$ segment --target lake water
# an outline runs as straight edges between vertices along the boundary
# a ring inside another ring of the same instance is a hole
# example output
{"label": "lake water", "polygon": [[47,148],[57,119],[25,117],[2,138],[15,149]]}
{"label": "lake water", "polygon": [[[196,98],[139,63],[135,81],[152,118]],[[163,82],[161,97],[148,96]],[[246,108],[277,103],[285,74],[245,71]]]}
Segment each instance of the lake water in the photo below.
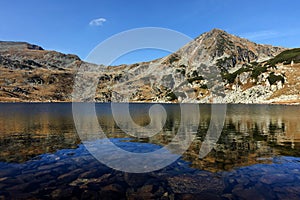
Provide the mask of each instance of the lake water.
{"label": "lake water", "polygon": [[[112,169],[93,157],[82,143],[86,141],[95,145],[101,138],[90,139],[78,136],[75,126],[72,113],[72,103],[1,103],[0,108],[0,199],[134,199],[300,199],[300,125],[299,120],[300,106],[266,105],[228,105],[223,130],[218,142],[204,158],[199,158],[199,151],[207,133],[212,115],[211,111],[212,105],[199,105],[200,115],[197,131],[193,133],[195,137],[186,152],[170,165],[156,171],[147,173],[130,173]],[[168,144],[177,134],[181,121],[181,106],[174,104],[162,104],[167,114],[165,125],[159,133],[149,138],[135,137],[125,133],[123,129],[119,128],[112,115],[110,103],[96,104],[97,118],[102,129],[113,144],[127,151],[137,153],[153,152]],[[144,126],[150,123],[148,111],[152,104],[130,104],[130,114],[135,123]],[[111,158],[117,157],[112,150],[106,149],[106,154]],[[153,116],[159,120],[161,115]],[[190,127],[194,121],[188,121]],[[90,129],[88,125],[86,129],[87,134]],[[172,156],[177,153],[170,150]],[[126,160],[122,164],[126,166]],[[88,113],[85,117],[89,118]]]}

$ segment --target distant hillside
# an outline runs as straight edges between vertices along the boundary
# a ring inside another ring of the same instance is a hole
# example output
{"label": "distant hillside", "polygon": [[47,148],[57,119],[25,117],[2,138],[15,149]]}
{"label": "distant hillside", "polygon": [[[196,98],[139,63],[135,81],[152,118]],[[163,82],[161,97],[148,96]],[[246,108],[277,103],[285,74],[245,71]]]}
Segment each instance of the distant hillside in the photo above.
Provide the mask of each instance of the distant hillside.
{"label": "distant hillside", "polygon": [[[227,33],[218,29],[214,29],[209,32],[204,33],[174,53],[157,60],[129,65],[101,67],[101,71],[98,78],[99,81],[95,100],[100,102],[117,101],[152,102],[179,102],[222,103],[300,103],[299,93],[300,89],[298,83],[299,67],[300,49],[289,49],[257,44],[250,41]],[[71,101],[71,97],[76,71],[82,64],[91,67],[96,65],[83,62],[75,55],[68,55],[53,51],[48,51],[38,46],[20,42],[0,42],[0,101]]]}
{"label": "distant hillside", "polygon": [[40,101],[44,102],[53,101],[70,101],[73,84],[73,78],[75,69],[79,67],[82,63],[78,56],[74,55],[68,55],[53,51],[47,51],[38,46],[23,42],[0,42],[0,101],[16,102],[21,101]]}
{"label": "distant hillside", "polygon": [[27,49],[36,50],[43,50],[43,48],[39,46],[27,43],[28,42],[16,42],[4,41],[0,41],[0,51],[18,50],[29,50]]}

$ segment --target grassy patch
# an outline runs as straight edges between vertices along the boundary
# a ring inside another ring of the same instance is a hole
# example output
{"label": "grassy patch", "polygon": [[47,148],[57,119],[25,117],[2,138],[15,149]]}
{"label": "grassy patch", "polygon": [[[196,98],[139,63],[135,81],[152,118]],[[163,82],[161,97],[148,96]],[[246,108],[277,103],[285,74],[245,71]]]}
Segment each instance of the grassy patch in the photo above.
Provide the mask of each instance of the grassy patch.
{"label": "grassy patch", "polygon": [[251,70],[248,68],[243,67],[241,68],[236,71],[232,73],[223,73],[221,74],[223,79],[226,80],[227,80],[228,83],[234,83],[235,80],[237,76],[244,72],[247,72]]}
{"label": "grassy patch", "polygon": [[300,63],[300,48],[296,48],[288,50],[282,52],[278,55],[268,61],[267,64],[271,66],[275,66],[278,63],[290,64],[292,60],[296,63]]}
{"label": "grassy patch", "polygon": [[184,77],[186,73],[186,70],[183,68],[179,68],[175,70],[177,71],[175,72],[182,74]]}
{"label": "grassy patch", "polygon": [[197,76],[192,78],[187,79],[188,82],[191,83],[192,83],[197,80],[203,80],[205,79],[201,76]]}
{"label": "grassy patch", "polygon": [[259,75],[267,71],[267,67],[261,66],[257,66],[253,68],[252,72],[251,77],[257,79]]}
{"label": "grassy patch", "polygon": [[208,89],[208,86],[205,84],[204,84],[199,87],[202,89]]}
{"label": "grassy patch", "polygon": [[275,75],[273,71],[272,74],[271,72],[268,78],[269,83],[272,85],[278,81],[282,81],[280,82],[284,83],[284,77],[280,75]]}
{"label": "grassy patch", "polygon": [[169,101],[177,100],[177,96],[174,94],[176,93],[170,92],[165,96],[167,97]]}

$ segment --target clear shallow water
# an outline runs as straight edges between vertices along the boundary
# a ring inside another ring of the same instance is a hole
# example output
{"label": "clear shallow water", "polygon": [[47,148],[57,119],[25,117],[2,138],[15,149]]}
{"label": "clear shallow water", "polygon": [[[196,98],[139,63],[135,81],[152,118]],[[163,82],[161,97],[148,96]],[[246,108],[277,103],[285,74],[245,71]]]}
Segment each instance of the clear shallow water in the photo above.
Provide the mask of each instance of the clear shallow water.
{"label": "clear shallow water", "polygon": [[[50,199],[67,198],[88,199],[92,198],[105,199],[134,199],[139,197],[159,199],[282,199],[300,199],[300,126],[298,122],[300,107],[296,106],[254,105],[228,105],[227,114],[223,131],[218,143],[212,151],[203,159],[198,158],[199,148],[208,128],[210,116],[210,105],[200,105],[201,116],[199,129],[196,135],[196,139],[185,154],[181,158],[171,165],[158,171],[142,174],[132,174],[113,170],[102,164],[92,157],[82,144],[76,132],[72,116],[71,104],[62,103],[60,104],[0,104],[0,196],[7,198],[27,198]],[[140,139],[131,137],[122,132],[116,125],[111,115],[110,104],[97,104],[96,109],[100,125],[107,134],[116,145],[128,151],[135,152],[150,152],[160,148],[167,143],[174,137],[180,123],[180,106],[171,104],[164,105],[168,115],[163,131],[149,139]],[[136,123],[144,125],[149,123],[148,109],[151,104],[130,104],[131,114]]]}

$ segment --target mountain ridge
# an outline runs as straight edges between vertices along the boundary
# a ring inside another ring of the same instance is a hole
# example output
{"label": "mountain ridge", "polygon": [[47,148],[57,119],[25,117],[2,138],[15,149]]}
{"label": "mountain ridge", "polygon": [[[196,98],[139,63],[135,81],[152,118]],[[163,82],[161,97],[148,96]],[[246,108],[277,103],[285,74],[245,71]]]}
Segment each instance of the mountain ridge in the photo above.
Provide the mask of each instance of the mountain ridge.
{"label": "mountain ridge", "polygon": [[[289,74],[290,67],[281,63],[271,64],[267,62],[283,52],[290,49],[257,44],[246,39],[235,36],[219,29],[215,29],[202,34],[172,54],[152,61],[125,65],[101,67],[101,73],[95,74],[98,81],[95,97],[91,93],[89,101],[95,100],[99,102],[115,101],[120,102],[126,101],[137,102],[187,102],[210,103],[281,103],[283,99],[297,103],[299,99],[298,93],[282,98],[279,94],[281,90],[291,82]],[[63,54],[58,52],[45,50],[41,47],[23,42],[14,43],[10,42],[0,42],[0,68],[2,72],[0,76],[0,101],[71,101],[74,82],[74,76],[80,66],[85,65],[91,68],[97,66],[92,64],[83,62],[78,56],[70,54]],[[273,100],[274,92],[277,99]]]}
{"label": "mountain ridge", "polygon": [[0,41],[0,51],[10,49],[10,48],[15,49],[21,49],[25,50],[23,49],[39,50],[44,50],[43,48],[37,45],[31,44],[27,42],[8,41]]}

